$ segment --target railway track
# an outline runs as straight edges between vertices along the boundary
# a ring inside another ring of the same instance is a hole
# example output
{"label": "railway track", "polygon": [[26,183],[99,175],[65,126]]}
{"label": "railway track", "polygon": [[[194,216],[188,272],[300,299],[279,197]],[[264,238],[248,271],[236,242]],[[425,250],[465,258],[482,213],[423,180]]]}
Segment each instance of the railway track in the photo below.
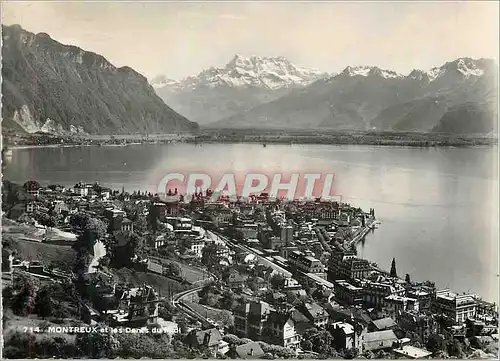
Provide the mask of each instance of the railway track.
{"label": "railway track", "polygon": [[178,293],[173,296],[171,301],[173,306],[191,318],[200,321],[204,327],[214,327],[219,326],[214,322],[209,320],[198,312],[193,309],[185,303],[184,299],[190,295],[194,293],[198,292],[205,286],[200,286],[189,290]]}

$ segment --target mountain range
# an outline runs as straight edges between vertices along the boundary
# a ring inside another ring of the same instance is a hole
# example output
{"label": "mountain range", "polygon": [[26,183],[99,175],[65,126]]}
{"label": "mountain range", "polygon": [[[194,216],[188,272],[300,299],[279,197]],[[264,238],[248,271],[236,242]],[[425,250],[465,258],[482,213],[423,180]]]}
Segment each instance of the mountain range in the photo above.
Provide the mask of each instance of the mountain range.
{"label": "mountain range", "polygon": [[116,67],[100,55],[83,50],[75,46],[64,45],[54,40],[44,33],[34,34],[23,29],[18,25],[2,26],[3,45],[2,50],[2,129],[20,132],[75,133],[99,133],[103,134],[124,133],[164,133],[196,131],[199,125],[174,112],[158,97],[146,78],[129,67]]}
{"label": "mountain range", "polygon": [[329,75],[317,70],[296,66],[284,57],[262,57],[256,56],[246,57],[236,54],[224,67],[212,67],[199,73],[198,75],[189,77],[181,81],[176,81],[161,75],[152,79],[151,83],[160,97],[175,110],[189,118],[201,124],[207,124],[251,109],[259,105],[273,101],[289,93],[292,89],[306,86]]}
{"label": "mountain range", "polygon": [[337,74],[330,74],[313,69],[296,66],[284,57],[234,56],[224,67],[213,67],[180,81],[175,81],[161,75],[149,81],[130,67],[116,67],[100,55],[57,42],[44,33],[34,34],[23,29],[19,25],[2,26],[2,129],[26,132],[110,134],[191,132],[199,130],[198,122],[206,127],[224,128],[377,130],[458,133],[490,133],[497,130],[498,104],[497,64],[491,59],[459,58],[427,71],[415,70],[406,75],[374,66],[349,66]]}
{"label": "mountain range", "polygon": [[179,82],[160,77],[156,78],[154,82],[157,93],[176,110],[208,127],[233,128],[317,129],[419,131],[431,131],[451,133],[485,133],[496,131],[497,107],[497,66],[493,60],[483,59],[460,58],[427,71],[415,70],[406,75],[374,66],[349,66],[336,75],[297,67],[282,57],[275,58],[255,57],[246,58],[236,55],[225,67],[209,69]]}

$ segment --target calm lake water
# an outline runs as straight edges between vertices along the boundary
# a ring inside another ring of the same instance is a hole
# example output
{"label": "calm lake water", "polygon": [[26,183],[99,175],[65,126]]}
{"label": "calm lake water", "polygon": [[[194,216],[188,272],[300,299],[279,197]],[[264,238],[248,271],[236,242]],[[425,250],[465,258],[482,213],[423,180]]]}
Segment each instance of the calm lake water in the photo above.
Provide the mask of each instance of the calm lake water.
{"label": "calm lake water", "polygon": [[123,186],[130,191],[139,189],[155,192],[159,179],[168,172],[205,171],[215,172],[232,170],[240,172],[264,169],[271,172],[290,171],[312,171],[336,174],[334,185],[336,193],[341,195],[343,200],[365,209],[374,207],[381,224],[379,229],[368,235],[358,252],[361,256],[377,263],[383,268],[389,269],[392,258],[396,258],[398,274],[409,273],[414,280],[434,280],[441,287],[449,287],[458,292],[472,291],[489,300],[498,302],[498,148],[450,148],[422,149],[387,147],[353,146],[268,145],[248,144],[226,145],[218,144],[198,146],[186,144],[166,145],[139,145],[123,147],[89,147],[21,149],[13,150],[12,160],[5,170],[4,179],[21,182],[34,178],[43,184],[58,183],[71,186],[80,181],[91,182],[97,180],[104,185],[118,189]]}

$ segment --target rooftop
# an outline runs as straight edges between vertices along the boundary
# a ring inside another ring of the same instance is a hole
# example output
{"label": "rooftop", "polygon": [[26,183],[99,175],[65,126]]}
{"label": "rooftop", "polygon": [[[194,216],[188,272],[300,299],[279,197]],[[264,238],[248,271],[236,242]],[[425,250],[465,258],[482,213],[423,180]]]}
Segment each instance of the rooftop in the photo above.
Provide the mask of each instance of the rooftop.
{"label": "rooftop", "polygon": [[354,326],[348,323],[342,322],[336,322],[332,324],[332,326],[337,327],[341,327],[339,328],[343,329],[344,333],[347,335],[354,333]]}
{"label": "rooftop", "polygon": [[364,342],[373,342],[392,341],[396,341],[397,337],[396,336],[392,330],[384,330],[386,331],[381,331],[368,333],[364,335]]}
{"label": "rooftop", "polygon": [[402,347],[394,350],[395,353],[404,356],[414,359],[429,357],[433,353],[423,349],[407,345],[406,345]]}
{"label": "rooftop", "polygon": [[263,350],[258,342],[249,342],[249,343],[238,346],[237,346],[235,350],[239,357],[244,359],[245,358],[258,358],[264,354]]}
{"label": "rooftop", "polygon": [[340,286],[341,286],[353,291],[356,290],[362,290],[362,288],[361,287],[357,287],[351,284],[344,280],[338,280],[334,282]]}
{"label": "rooftop", "polygon": [[384,318],[376,320],[373,321],[374,326],[379,330],[383,330],[396,326],[396,324],[394,320],[392,318],[388,317],[386,318]]}

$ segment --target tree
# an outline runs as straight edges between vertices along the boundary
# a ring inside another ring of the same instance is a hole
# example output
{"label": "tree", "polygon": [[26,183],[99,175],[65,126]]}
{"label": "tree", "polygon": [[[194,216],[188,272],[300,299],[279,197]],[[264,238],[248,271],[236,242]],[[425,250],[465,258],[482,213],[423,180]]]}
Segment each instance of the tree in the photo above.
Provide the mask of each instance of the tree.
{"label": "tree", "polygon": [[25,190],[26,191],[33,190],[37,190],[42,187],[41,186],[37,181],[31,180],[24,183],[23,187]]}
{"label": "tree", "polygon": [[313,345],[311,341],[309,340],[305,340],[301,342],[301,348],[307,351],[312,351],[313,347]]}
{"label": "tree", "polygon": [[153,201],[152,199],[149,206],[148,221],[149,226],[153,233],[156,233],[158,229],[159,209],[155,205],[154,199]]}
{"label": "tree", "polygon": [[76,213],[72,215],[71,214],[70,220],[69,222],[72,227],[76,229],[83,230],[83,229],[88,222],[90,217],[89,215],[79,212],[81,213]]}
{"label": "tree", "polygon": [[[120,231],[115,233],[113,247],[109,247],[109,249],[112,249],[112,257],[111,261],[114,267],[131,266],[132,262],[132,258],[140,251],[141,238],[134,232],[124,232]],[[120,244],[123,246],[116,246]]]}
{"label": "tree", "polygon": [[109,267],[110,263],[110,259],[109,255],[106,255],[99,259],[99,265],[101,268],[108,267]]}
{"label": "tree", "polygon": [[37,212],[34,214],[34,218],[42,225],[48,227],[53,227],[55,226],[57,221],[55,217],[50,215],[46,213]]}
{"label": "tree", "polygon": [[103,221],[96,218],[90,217],[84,214],[83,215],[75,215],[70,219],[70,223],[76,228],[80,229],[81,233],[77,239],[74,246],[76,250],[83,248],[89,251],[92,249],[97,240],[102,240],[105,236],[107,232],[106,226]]}
{"label": "tree", "polygon": [[12,299],[11,306],[14,313],[18,315],[24,316],[32,312],[33,307],[34,303],[34,299],[35,287],[33,282],[30,278],[23,275],[19,275],[14,281],[13,287],[13,291],[14,295]]}
{"label": "tree", "polygon": [[169,359],[174,355],[172,347],[170,345],[170,337],[165,334],[149,335],[134,333],[125,333],[117,335],[117,342],[119,346],[114,352],[115,356],[126,358],[158,358]]}
{"label": "tree", "polygon": [[405,282],[409,284],[411,283],[411,279],[409,274],[407,273],[405,276]]}
{"label": "tree", "polygon": [[309,328],[304,334],[301,343],[301,345],[304,349],[313,351],[326,356],[327,357],[336,355],[336,352],[333,346],[333,342],[334,340],[330,332],[325,330],[319,330],[315,328]]}
{"label": "tree", "polygon": [[427,341],[426,348],[430,351],[434,353],[438,352],[439,351],[443,351],[445,348],[445,344],[444,339],[441,335],[437,334],[434,334],[430,335]]}
{"label": "tree", "polygon": [[6,286],[2,291],[2,305],[4,309],[11,307],[11,304],[14,294],[11,286]]}
{"label": "tree", "polygon": [[391,264],[390,277],[397,278],[396,263],[395,259],[394,257]]}
{"label": "tree", "polygon": [[353,347],[347,350],[344,355],[344,358],[349,359],[355,359],[358,355],[359,354],[358,349]]}
{"label": "tree", "polygon": [[225,291],[222,296],[221,300],[220,301],[220,308],[228,310],[233,310],[236,305],[236,301],[234,293],[230,291]]}
{"label": "tree", "polygon": [[48,288],[44,286],[37,294],[35,298],[35,302],[34,311],[37,315],[43,318],[47,317],[52,315],[53,309],[53,305]]}
{"label": "tree", "polygon": [[78,251],[75,262],[73,266],[73,272],[78,275],[81,275],[86,272],[91,261],[91,257],[89,253],[85,250],[84,251],[83,249]]}
{"label": "tree", "polygon": [[75,344],[77,348],[85,357],[96,358],[112,358],[114,355],[116,349],[119,345],[110,333],[102,333],[99,332],[95,333],[78,333],[75,340]]}
{"label": "tree", "polygon": [[271,287],[275,289],[280,290],[284,287],[285,282],[285,278],[280,274],[277,273],[272,276],[271,275],[270,281]]}
{"label": "tree", "polygon": [[212,270],[220,265],[220,262],[222,259],[221,255],[220,257],[221,251],[221,246],[216,244],[209,244],[203,248],[202,253],[201,262],[210,270]]}
{"label": "tree", "polygon": [[457,340],[455,339],[447,342],[446,347],[447,351],[450,356],[458,357],[459,358],[463,358],[464,355],[463,352],[461,343]]}
{"label": "tree", "polygon": [[182,271],[181,267],[176,263],[171,262],[164,265],[164,267],[163,272],[168,275],[172,275],[176,277],[178,277],[181,275]]}
{"label": "tree", "polygon": [[177,312],[177,310],[169,301],[165,300],[160,303],[159,307],[158,316],[168,321],[172,321]]}

